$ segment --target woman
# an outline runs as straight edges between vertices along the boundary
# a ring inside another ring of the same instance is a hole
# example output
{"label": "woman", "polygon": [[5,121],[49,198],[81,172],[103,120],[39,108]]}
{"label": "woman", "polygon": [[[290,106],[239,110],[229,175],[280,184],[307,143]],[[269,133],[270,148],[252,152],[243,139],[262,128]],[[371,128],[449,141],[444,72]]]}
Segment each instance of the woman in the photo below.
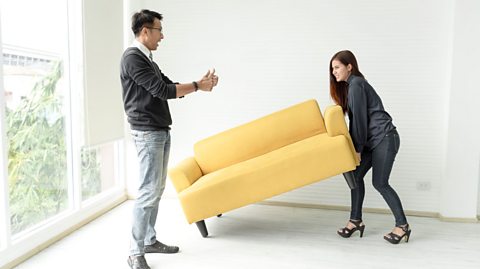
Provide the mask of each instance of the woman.
{"label": "woman", "polygon": [[373,88],[365,79],[360,71],[355,57],[352,52],[345,50],[335,53],[330,62],[330,93],[333,100],[342,107],[344,113],[348,113],[349,121],[349,131],[358,156],[360,160],[360,164],[354,172],[358,187],[351,191],[351,210],[350,219],[345,227],[336,232],[341,236],[348,239],[358,229],[362,238],[365,227],[362,221],[362,207],[365,193],[364,176],[371,167],[373,186],[381,194],[393,213],[396,222],[393,230],[384,236],[384,240],[397,245],[404,237],[408,243],[411,232],[404,213],[401,202],[397,194],[389,184],[389,177],[400,143],[400,138],[395,126],[393,125],[391,116],[385,111],[381,100]]}

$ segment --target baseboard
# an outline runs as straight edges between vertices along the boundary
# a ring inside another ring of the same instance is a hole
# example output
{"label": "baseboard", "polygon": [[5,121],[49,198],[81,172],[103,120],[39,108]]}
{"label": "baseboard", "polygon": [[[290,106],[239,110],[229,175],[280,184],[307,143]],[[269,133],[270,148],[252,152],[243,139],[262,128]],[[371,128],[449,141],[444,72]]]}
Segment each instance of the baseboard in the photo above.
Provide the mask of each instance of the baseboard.
{"label": "baseboard", "polygon": [[[262,201],[257,204],[276,206],[282,206],[304,208],[322,209],[329,210],[346,211],[350,211],[350,207],[348,206],[325,205],[317,204],[295,203],[290,202],[276,201]],[[405,210],[405,214],[409,216],[414,216],[436,218],[440,218],[439,213],[433,212],[423,211]],[[390,214],[392,213],[389,209],[369,208],[364,207],[363,212],[367,213]],[[470,220],[465,222],[471,222]]]}
{"label": "baseboard", "polygon": [[[295,203],[291,202],[277,201],[263,201],[256,203],[262,205],[278,206],[289,207],[304,208],[321,209],[330,210],[345,211],[350,211],[350,207],[348,206],[325,205],[319,204]],[[457,222],[472,223],[479,222],[480,218],[480,215],[475,218],[457,218],[445,217],[440,214],[436,212],[424,211],[409,210],[405,210],[405,214],[408,216],[425,217],[433,218],[437,218],[443,221],[450,222]],[[388,209],[372,208],[364,207],[362,212],[368,213],[387,214],[391,214],[391,211]],[[133,200],[136,198],[132,195],[127,195],[128,200]],[[167,198],[171,198],[176,199],[176,197],[164,197]]]}
{"label": "baseboard", "polygon": [[445,217],[440,214],[439,215],[439,219],[443,221],[450,222],[468,223],[475,223],[479,222],[479,216],[476,217],[478,218],[459,218]]}

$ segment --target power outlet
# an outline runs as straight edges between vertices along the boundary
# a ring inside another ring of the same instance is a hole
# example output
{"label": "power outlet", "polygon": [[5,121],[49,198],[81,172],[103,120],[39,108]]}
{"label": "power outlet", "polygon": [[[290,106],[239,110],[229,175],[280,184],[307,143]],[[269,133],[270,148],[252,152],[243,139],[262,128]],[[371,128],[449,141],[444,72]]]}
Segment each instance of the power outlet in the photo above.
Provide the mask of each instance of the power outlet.
{"label": "power outlet", "polygon": [[429,191],[431,188],[431,183],[426,181],[420,181],[418,182],[417,182],[416,186],[417,190],[422,191]]}

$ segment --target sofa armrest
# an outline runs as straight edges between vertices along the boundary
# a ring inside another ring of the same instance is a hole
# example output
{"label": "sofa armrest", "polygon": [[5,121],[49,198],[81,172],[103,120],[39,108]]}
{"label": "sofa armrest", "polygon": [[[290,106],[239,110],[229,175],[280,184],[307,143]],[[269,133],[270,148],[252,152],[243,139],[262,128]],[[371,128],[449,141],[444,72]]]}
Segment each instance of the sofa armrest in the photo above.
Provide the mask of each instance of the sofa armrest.
{"label": "sofa armrest", "polygon": [[179,193],[190,186],[203,175],[201,170],[196,161],[194,157],[189,157],[181,162],[175,167],[169,169],[168,174],[178,194]]}
{"label": "sofa armrest", "polygon": [[326,129],[329,136],[335,136],[342,135],[346,136],[357,166],[359,165],[360,161],[357,156],[356,151],[351,138],[350,134],[346,125],[345,118],[341,107],[337,105],[333,105],[326,108],[324,115]]}

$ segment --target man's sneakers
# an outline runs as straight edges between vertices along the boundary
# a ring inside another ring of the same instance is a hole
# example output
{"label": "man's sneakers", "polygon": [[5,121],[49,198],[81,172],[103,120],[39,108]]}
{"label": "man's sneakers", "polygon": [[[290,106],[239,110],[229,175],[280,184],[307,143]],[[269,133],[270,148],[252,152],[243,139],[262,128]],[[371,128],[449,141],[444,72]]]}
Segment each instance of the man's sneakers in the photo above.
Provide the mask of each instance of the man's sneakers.
{"label": "man's sneakers", "polygon": [[131,269],[151,269],[148,265],[146,261],[144,256],[143,255],[141,256],[129,256],[127,262]]}
{"label": "man's sneakers", "polygon": [[[158,241],[151,245],[146,245],[144,248],[145,253],[176,253],[179,251],[179,247],[175,246],[169,246],[162,243]],[[151,269],[148,265],[144,256],[145,255],[140,255],[142,256],[129,256],[127,262],[131,269]]]}
{"label": "man's sneakers", "polygon": [[176,253],[179,251],[179,247],[175,246],[169,246],[162,243],[158,241],[151,245],[146,245],[144,248],[145,253],[165,253],[167,254]]}

